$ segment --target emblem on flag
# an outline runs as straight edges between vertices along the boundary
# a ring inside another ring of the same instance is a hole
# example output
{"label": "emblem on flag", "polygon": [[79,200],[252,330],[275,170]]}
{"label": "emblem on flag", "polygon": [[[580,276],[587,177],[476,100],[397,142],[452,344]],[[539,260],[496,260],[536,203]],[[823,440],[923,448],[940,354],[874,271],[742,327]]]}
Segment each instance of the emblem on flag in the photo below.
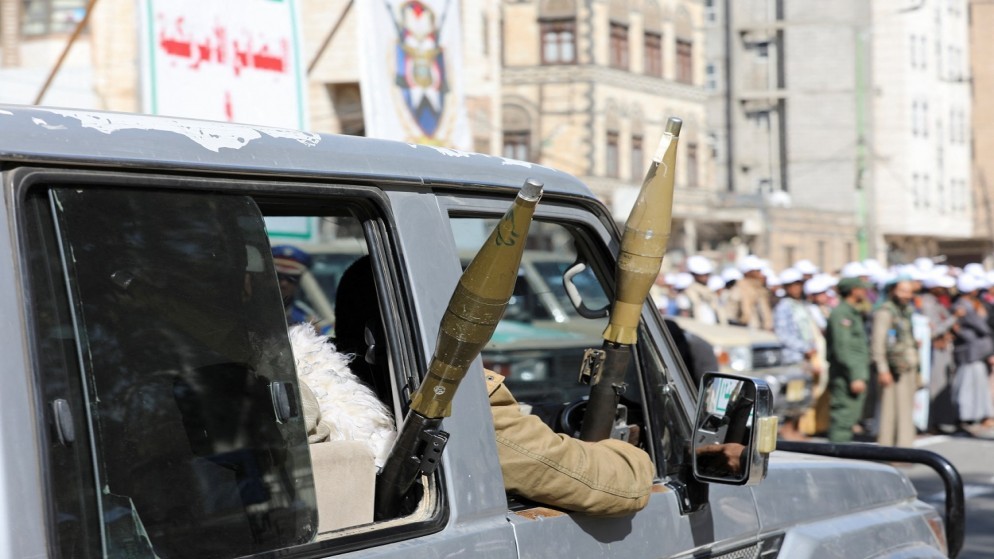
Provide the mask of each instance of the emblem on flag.
{"label": "emblem on flag", "polygon": [[445,65],[444,50],[440,43],[440,33],[448,7],[448,2],[439,22],[434,10],[419,0],[410,0],[400,6],[399,17],[394,21],[397,34],[395,83],[401,90],[404,101],[414,120],[425,136],[433,137],[438,128],[448,90]]}

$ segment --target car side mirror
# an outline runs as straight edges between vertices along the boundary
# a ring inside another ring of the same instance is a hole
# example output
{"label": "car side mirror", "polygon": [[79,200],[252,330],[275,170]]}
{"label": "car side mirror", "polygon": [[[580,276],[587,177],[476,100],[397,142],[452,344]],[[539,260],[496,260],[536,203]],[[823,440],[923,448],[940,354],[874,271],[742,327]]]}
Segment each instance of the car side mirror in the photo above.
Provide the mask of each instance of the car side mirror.
{"label": "car side mirror", "polygon": [[767,475],[769,453],[776,449],[778,418],[772,411],[773,397],[768,385],[763,380],[728,374],[706,373],[701,382],[693,444],[693,466],[695,478],[702,481],[734,485],[756,485]]}
{"label": "car side mirror", "polygon": [[574,282],[574,277],[583,272],[587,269],[587,265],[583,261],[578,261],[563,273],[563,287],[565,288],[567,295],[578,314],[587,319],[597,319],[604,318],[609,316],[610,303],[602,308],[598,309],[590,309],[584,301],[579,289]]}

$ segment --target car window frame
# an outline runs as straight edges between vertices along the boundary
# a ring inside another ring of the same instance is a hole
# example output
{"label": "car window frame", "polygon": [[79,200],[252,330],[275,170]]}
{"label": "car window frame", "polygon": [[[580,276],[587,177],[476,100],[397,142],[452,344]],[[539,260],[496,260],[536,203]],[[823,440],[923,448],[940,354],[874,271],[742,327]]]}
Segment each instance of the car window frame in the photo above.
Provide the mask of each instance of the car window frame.
{"label": "car window frame", "polygon": [[[536,208],[533,220],[561,224],[571,230],[579,230],[585,251],[598,255],[599,262],[592,265],[612,268],[594,270],[609,300],[613,300],[615,288],[614,268],[620,246],[620,233],[602,206],[582,200],[545,194]],[[663,326],[658,311],[647,297],[643,306],[640,332],[647,333],[654,344],[666,346],[658,348],[666,371],[659,371],[668,381],[668,386],[675,387],[684,420],[688,425],[695,412],[696,388],[691,388],[690,376],[678,355],[675,344]],[[491,195],[467,195],[462,192],[437,192],[439,208],[449,218],[498,218],[506,211],[510,198],[501,198],[498,193]],[[648,433],[642,435],[648,442],[659,480],[675,475],[673,470],[667,471],[659,438],[657,413],[663,413],[657,397],[651,397],[647,384],[648,355],[636,344],[636,363],[640,385],[642,411],[647,420]],[[650,400],[654,406],[650,410]]]}
{"label": "car window frame", "polygon": [[[150,189],[214,192],[235,196],[250,196],[267,216],[264,208],[283,201],[318,209],[330,199],[344,199],[355,208],[372,258],[381,314],[386,313],[393,319],[385,322],[392,383],[396,383],[391,409],[397,413],[397,424],[408,409],[409,393],[402,389],[398,374],[404,371],[418,384],[425,374],[421,335],[415,327],[415,308],[399,244],[392,238],[395,231],[387,195],[377,187],[353,181],[275,178],[220,174],[212,175],[155,172],[147,169],[107,169],[88,167],[30,165],[4,170],[13,195],[11,212],[18,243],[18,257],[23,259],[28,250],[27,213],[28,197],[55,187]],[[345,529],[340,537],[330,537],[282,548],[273,552],[286,557],[313,556],[317,553],[341,553],[424,537],[439,532],[447,525],[450,513],[443,466],[437,469],[431,480],[436,504],[430,518],[404,523],[394,519],[381,528]],[[55,520],[51,461],[46,448],[51,429],[44,393],[45,375],[39,369],[39,350],[35,339],[35,326],[32,316],[25,316],[28,327],[28,360],[35,399],[34,431],[47,437],[39,446],[39,462],[46,473],[42,475],[47,540],[51,549],[60,549],[60,543]],[[17,275],[25,297],[21,312],[29,315],[34,303],[33,276],[27,266],[22,266]],[[77,442],[83,435],[89,452],[93,451],[88,424],[86,433],[77,433]]]}

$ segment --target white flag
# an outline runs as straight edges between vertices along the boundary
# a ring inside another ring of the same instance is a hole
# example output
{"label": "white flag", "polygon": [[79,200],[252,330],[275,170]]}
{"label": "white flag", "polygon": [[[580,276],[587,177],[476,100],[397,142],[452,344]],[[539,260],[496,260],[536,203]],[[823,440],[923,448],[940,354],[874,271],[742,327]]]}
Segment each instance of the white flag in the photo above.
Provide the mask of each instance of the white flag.
{"label": "white flag", "polygon": [[462,45],[460,25],[459,0],[363,0],[357,4],[360,8],[360,80],[366,136],[468,150],[473,148],[466,114],[462,84]]}

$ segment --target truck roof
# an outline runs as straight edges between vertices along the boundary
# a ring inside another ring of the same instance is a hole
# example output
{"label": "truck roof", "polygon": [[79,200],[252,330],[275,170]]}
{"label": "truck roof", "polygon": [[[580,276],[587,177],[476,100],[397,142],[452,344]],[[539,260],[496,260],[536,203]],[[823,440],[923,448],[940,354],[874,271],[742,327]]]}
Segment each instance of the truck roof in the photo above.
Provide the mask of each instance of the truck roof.
{"label": "truck roof", "polygon": [[591,198],[591,193],[583,183],[569,174],[533,163],[436,147],[360,137],[319,134],[287,129],[171,117],[72,109],[33,107],[0,104],[0,161],[77,163],[91,165],[170,170],[328,178],[454,186],[467,183],[481,186],[519,188],[528,177],[545,182],[545,192]]}

